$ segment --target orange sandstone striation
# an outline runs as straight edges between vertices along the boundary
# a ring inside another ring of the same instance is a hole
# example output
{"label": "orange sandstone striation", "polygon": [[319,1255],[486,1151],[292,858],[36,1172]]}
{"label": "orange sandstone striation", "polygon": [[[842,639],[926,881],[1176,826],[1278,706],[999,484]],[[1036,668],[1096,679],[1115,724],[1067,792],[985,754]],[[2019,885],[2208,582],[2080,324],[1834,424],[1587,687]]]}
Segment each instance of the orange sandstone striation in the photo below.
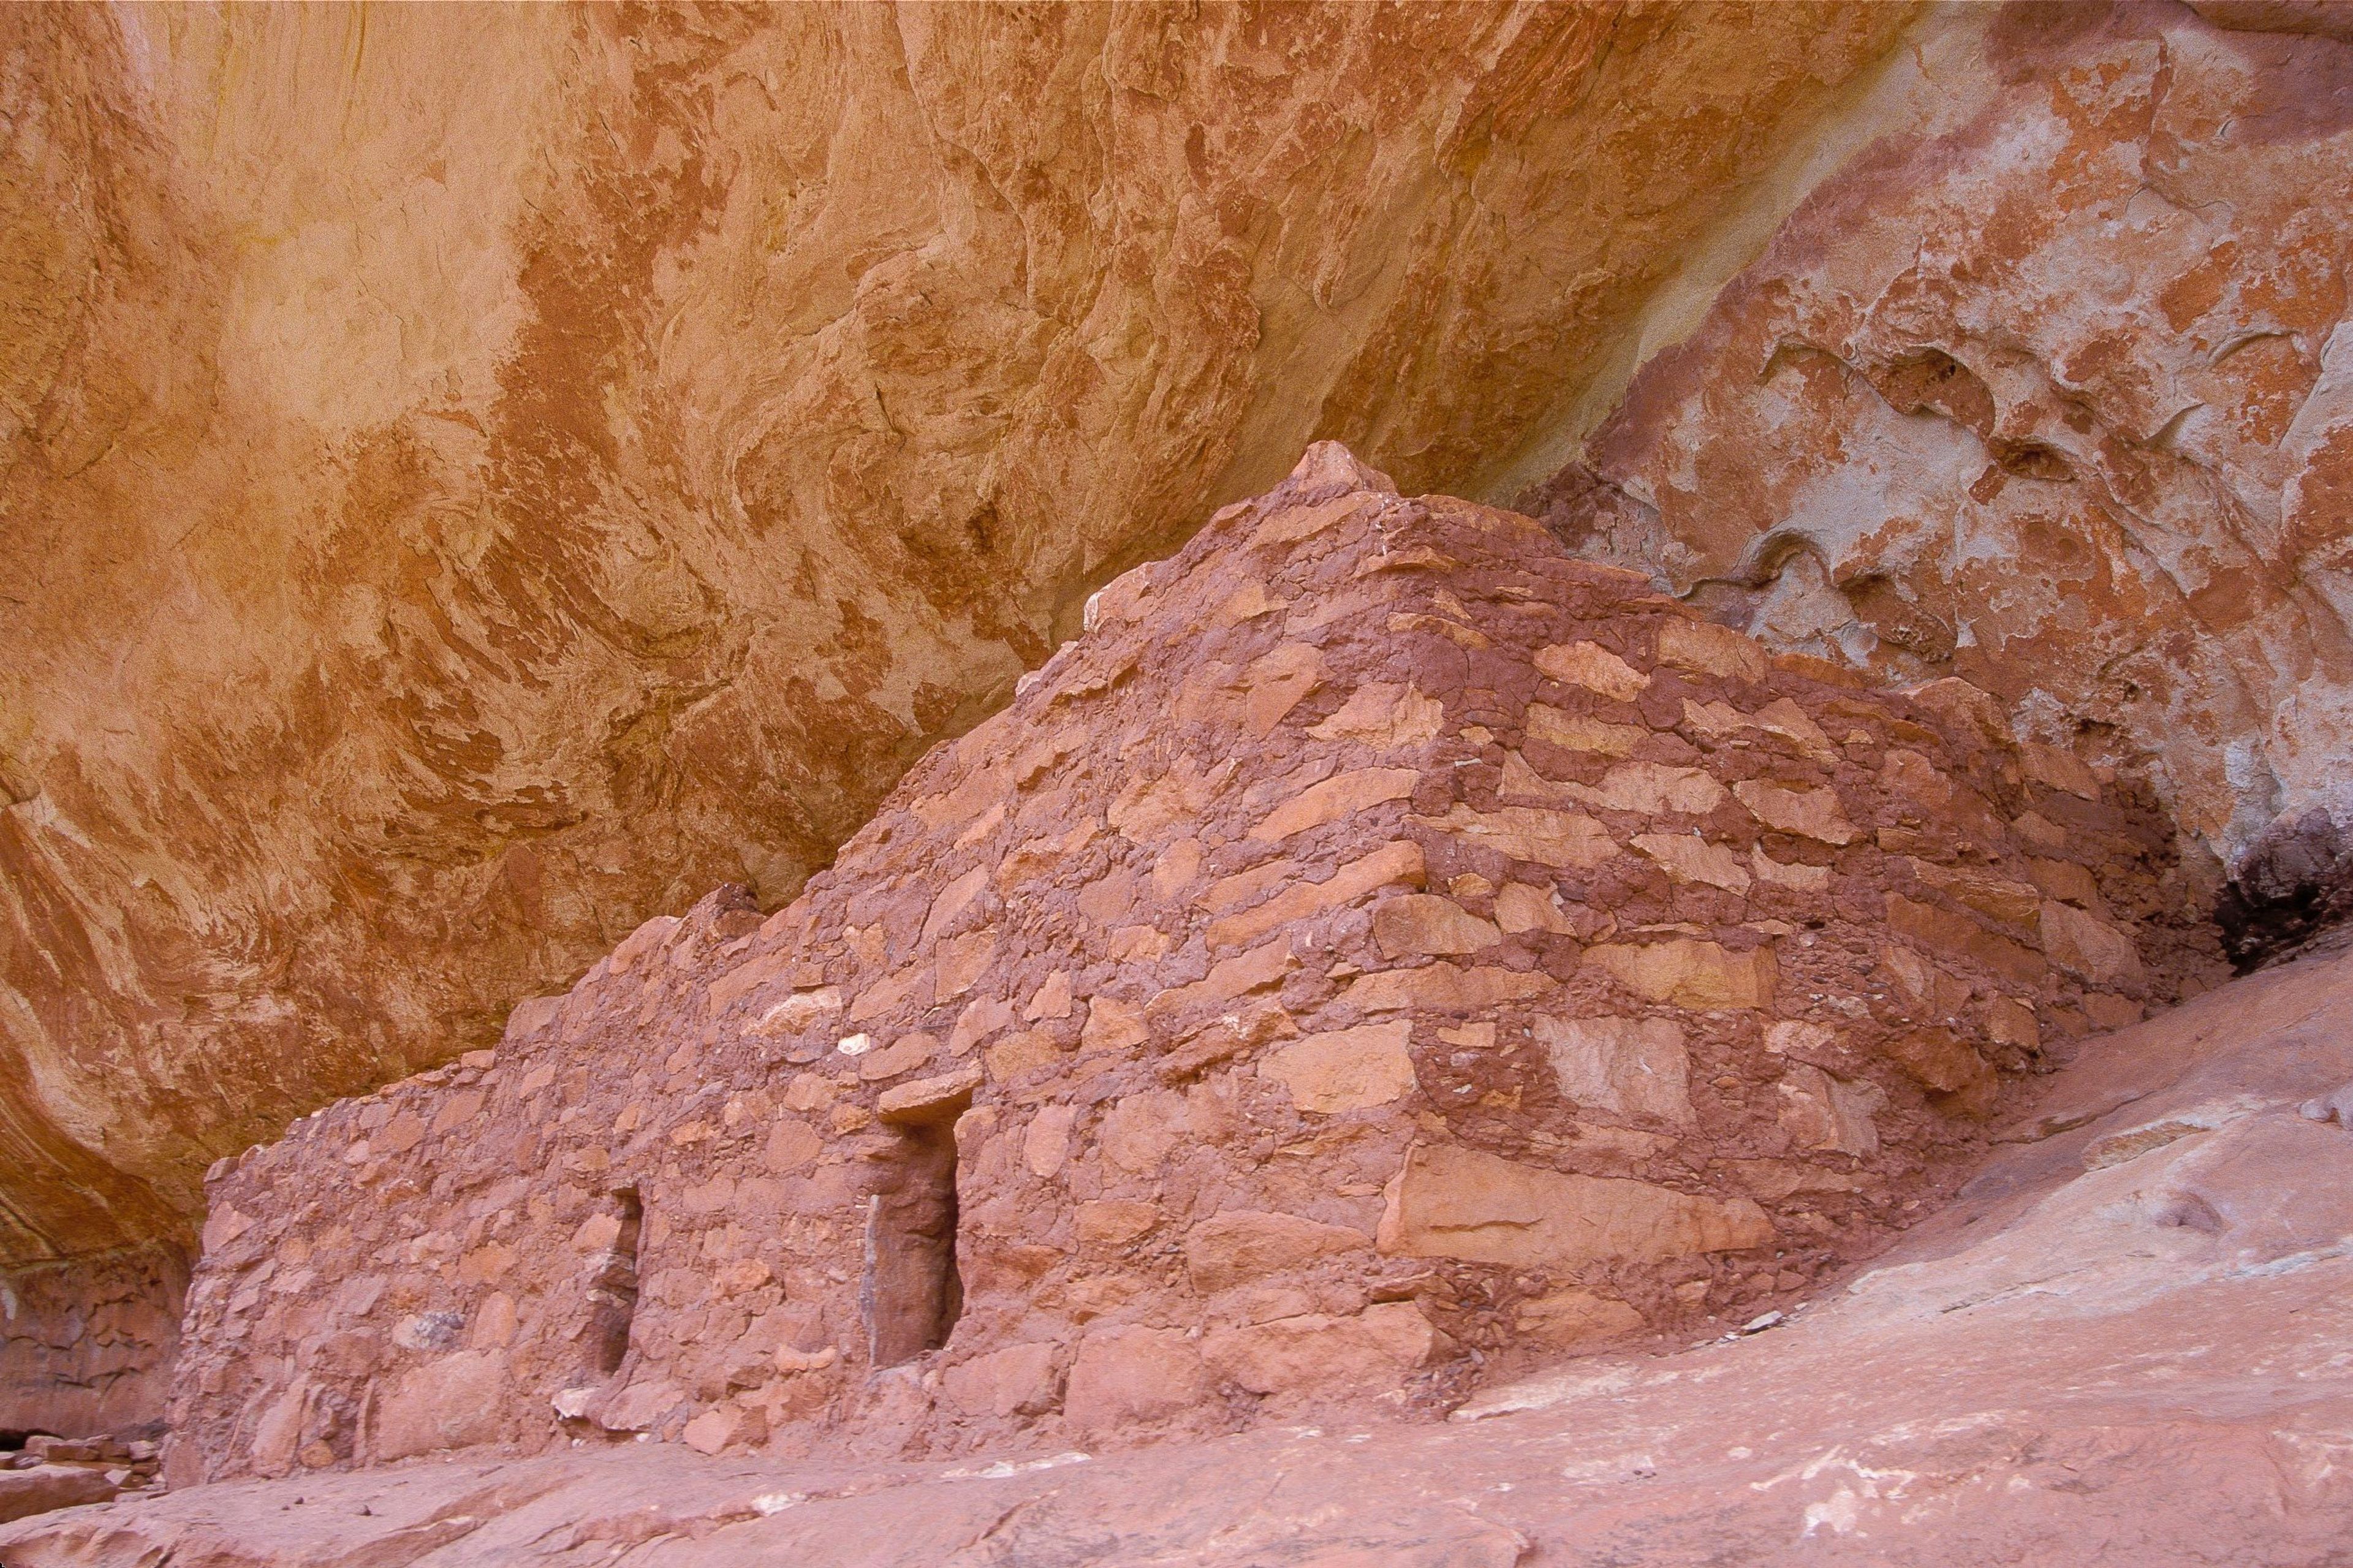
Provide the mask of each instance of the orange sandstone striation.
{"label": "orange sandstone striation", "polygon": [[1846,78],[1892,45],[1905,11],[1830,5],[1050,5],[0,7],[0,576],[6,578],[0,749],[0,1268],[87,1256],[192,1231],[206,1164],[325,1103],[491,1044],[517,999],[565,986],[638,923],[733,879],[781,904],[931,743],[969,728],[1072,630],[1086,591],[1229,500],[1271,484],[1315,436],[1377,438],[1436,486],[1586,379],[1582,343],[1609,330]]}
{"label": "orange sandstone striation", "polygon": [[1879,1248],[1955,1171],[2051,1044],[2127,1022],[2214,971],[2180,910],[2168,828],[2146,798],[2054,752],[2010,742],[1984,694],[1951,679],[1895,698],[1701,620],[1625,572],[1571,560],[1529,519],[1441,497],[1410,499],[1326,443],[1271,495],[1220,511],[1179,554],[1119,577],[1007,710],[921,762],[801,897],[765,920],[740,888],[640,927],[567,994],[521,1006],[498,1048],[329,1109],[216,1170],[174,1392],[168,1474],[177,1481],[382,1462],[443,1448],[636,1433],[710,1451],[945,1454],[1010,1438],[1092,1444],[1236,1428],[1258,1415],[1362,1395],[1448,1404],[1472,1368],[1640,1334],[1683,1338],[1790,1300],[1827,1268]]}

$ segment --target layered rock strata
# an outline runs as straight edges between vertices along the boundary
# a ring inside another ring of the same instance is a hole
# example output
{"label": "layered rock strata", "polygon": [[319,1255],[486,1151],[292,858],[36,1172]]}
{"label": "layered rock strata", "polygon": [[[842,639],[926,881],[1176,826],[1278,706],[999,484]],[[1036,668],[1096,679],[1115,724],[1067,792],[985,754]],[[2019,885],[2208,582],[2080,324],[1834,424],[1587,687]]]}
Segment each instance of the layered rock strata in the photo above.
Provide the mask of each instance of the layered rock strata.
{"label": "layered rock strata", "polygon": [[765,920],[740,888],[643,926],[565,995],[519,1007],[499,1047],[302,1120],[285,1140],[216,1166],[173,1405],[174,1480],[376,1462],[445,1447],[601,1434],[880,1453],[1223,1429],[1310,1399],[1449,1396],[1469,1360],[1694,1330],[1789,1299],[1827,1266],[1877,1247],[1942,1180],[2050,1044],[2129,1021],[2205,974],[2162,821],[2141,793],[2059,751],[2011,742],[1982,692],[1950,679],[1895,698],[1700,619],[1628,573],[1572,560],[1529,519],[1436,496],[1409,500],[1327,443],[1270,496],[1220,511],[1178,555],[1120,577],[1008,710],[921,763],[800,899]]}

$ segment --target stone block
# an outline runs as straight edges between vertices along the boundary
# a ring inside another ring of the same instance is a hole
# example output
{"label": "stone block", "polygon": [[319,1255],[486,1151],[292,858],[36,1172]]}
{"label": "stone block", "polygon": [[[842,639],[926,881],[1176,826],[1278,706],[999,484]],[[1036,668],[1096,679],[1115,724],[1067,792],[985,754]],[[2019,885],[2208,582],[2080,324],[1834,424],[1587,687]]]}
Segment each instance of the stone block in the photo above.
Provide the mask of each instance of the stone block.
{"label": "stone block", "polygon": [[1949,1109],[1976,1117],[1989,1110],[1997,1076],[1975,1047],[1942,1026],[1928,1026],[1896,1037],[1885,1048],[1887,1056],[1929,1092],[1954,1100]]}
{"label": "stone block", "polygon": [[1082,1244],[1123,1246],[1146,1236],[1159,1224],[1160,1211],[1153,1203],[1129,1199],[1096,1199],[1079,1204],[1074,1215],[1074,1235]]}
{"label": "stone block", "polygon": [[968,1415],[1005,1417],[1044,1415],[1060,1402],[1060,1385],[1055,1370],[1056,1346],[1050,1342],[1038,1342],[1014,1344],[948,1367],[942,1373],[942,1388],[948,1400]]}
{"label": "stone block", "polygon": [[1182,1137],[1187,1111],[1183,1095],[1161,1089],[1121,1098],[1104,1114],[1095,1139],[1105,1157],[1117,1168],[1139,1174],[1155,1171]]}
{"label": "stone block", "polygon": [[1373,934],[1384,955],[1393,960],[1414,956],[1457,955],[1479,952],[1502,941],[1502,933],[1495,924],[1469,913],[1451,900],[1439,895],[1419,894],[1389,898],[1377,905],[1373,914]]}
{"label": "stone block", "polygon": [[839,987],[828,985],[795,992],[761,1012],[749,1027],[752,1033],[766,1036],[789,1036],[814,1026],[841,1011],[844,1002]]}
{"label": "stone block", "polygon": [[1051,1032],[1040,1029],[1008,1036],[983,1052],[989,1079],[1002,1082],[1050,1065],[1064,1054]]}
{"label": "stone block", "polygon": [[1811,717],[1794,700],[1783,697],[1767,704],[1755,714],[1752,722],[1765,731],[1787,739],[1810,759],[1826,765],[1833,764],[1841,758],[1839,750]]}
{"label": "stone block", "polygon": [[1556,893],[1523,883],[1507,883],[1495,893],[1496,922],[1504,931],[1515,934],[1535,931],[1574,935],[1577,925],[1560,906]]}
{"label": "stone block", "polygon": [[732,1404],[705,1410],[688,1421],[681,1434],[681,1440],[691,1448],[707,1456],[715,1456],[729,1448],[755,1442],[765,1435],[765,1421],[754,1412]]}
{"label": "stone block", "polygon": [[1435,738],[1443,724],[1443,708],[1437,700],[1422,695],[1410,680],[1403,683],[1371,682],[1357,688],[1339,710],[1307,731],[1314,738],[1326,742],[1347,741],[1386,750],[1417,746]]}
{"label": "stone block", "polygon": [[1232,1211],[1218,1215],[1194,1226],[1185,1237],[1185,1258],[1194,1289],[1205,1296],[1328,1258],[1370,1248],[1372,1238],[1358,1231],[1280,1212]]}
{"label": "stone block", "polygon": [[1920,883],[2000,922],[2031,931],[2037,927],[2042,895],[2039,888],[1970,868],[1941,866],[1915,859],[1905,863]]}
{"label": "stone block", "polygon": [[1610,722],[1589,716],[1569,713],[1541,703],[1530,703],[1525,711],[1525,722],[1528,738],[1566,749],[1616,757],[1626,757],[1651,733],[1643,727]]}
{"label": "stone block", "polygon": [[1968,917],[1892,894],[1886,896],[1888,927],[1896,934],[1938,952],[1972,961],[2005,979],[2022,985],[2040,985],[2048,973],[2048,966],[2038,953],[1975,924]]}
{"label": "stone block", "polygon": [[1099,996],[1090,1000],[1079,1043],[1082,1052],[1112,1051],[1128,1052],[1145,1044],[1150,1037],[1145,1023],[1142,1007],[1134,1003],[1113,997]]}
{"label": "stone block", "polygon": [[[1424,855],[1419,844],[1398,840],[1346,863],[1321,881],[1279,880],[1280,890],[1254,906],[1213,921],[1206,931],[1206,941],[1213,952],[1246,945],[1284,926],[1346,906],[1383,887],[1394,885],[1419,888],[1426,882]],[[1214,908],[1219,889],[1213,886],[1209,895]]]}
{"label": "stone block", "polygon": [[2031,1052],[2039,1051],[2041,1044],[2040,1029],[2031,1007],[2010,998],[1997,996],[1988,1003],[1986,1010],[1986,1037],[1996,1045],[2017,1047]]}
{"label": "stone block", "polygon": [[1537,651],[1534,661],[1538,670],[1550,679],[1582,687],[1617,701],[1630,702],[1649,687],[1651,678],[1614,653],[1588,640],[1572,644],[1547,647]]}
{"label": "stone block", "polygon": [[1599,1016],[1577,1018],[1539,1017],[1535,1026],[1535,1038],[1546,1048],[1562,1095],[1578,1104],[1624,1115],[1648,1116],[1685,1126],[1694,1118],[1688,1094],[1688,1055],[1682,1026],[1670,1019]]}
{"label": "stone block", "polygon": [[1798,1149],[1833,1152],[1862,1157],[1876,1153],[1881,1146],[1874,1116],[1885,1102],[1885,1092],[1865,1080],[1842,1080],[1814,1066],[1799,1063],[1792,1066],[1776,1087],[1781,1098],[1778,1124]]}
{"label": "stone block", "polygon": [[1375,805],[1409,797],[1421,775],[1417,770],[1402,768],[1373,768],[1340,773],[1307,788],[1250,828],[1250,838],[1262,842],[1279,842],[1311,829],[1346,818]]}
{"label": "stone block", "polygon": [[1417,1088],[1417,1079],[1408,1047],[1409,1023],[1401,1020],[1306,1036],[1268,1056],[1259,1068],[1261,1075],[1283,1085],[1298,1110],[1325,1114],[1365,1110],[1391,1102]]}
{"label": "stone block", "polygon": [[1767,1007],[1772,1004],[1778,968],[1771,949],[1761,946],[1746,952],[1731,952],[1716,942],[1689,939],[1645,944],[1603,944],[1587,949],[1586,959],[1607,972],[1630,991],[1648,1001],[1700,1009]]}
{"label": "stone block", "polygon": [[1605,862],[1619,851],[1604,825],[1588,815],[1537,807],[1508,806],[1483,813],[1458,802],[1441,817],[1416,817],[1416,824],[1447,833],[1464,843],[1492,849],[1514,859],[1556,868],[1589,869]]}
{"label": "stone block", "polygon": [[1764,647],[1742,634],[1709,622],[1672,618],[1661,621],[1658,637],[1659,661],[1702,674],[1750,682],[1763,679],[1769,669]]}
{"label": "stone block", "polygon": [[2148,978],[2137,947],[2129,936],[2089,913],[2053,899],[2041,905],[2041,926],[2043,952],[2055,965],[2089,985],[2137,994],[2145,992]]}
{"label": "stone block", "polygon": [[851,1024],[868,1023],[901,1010],[921,994],[928,994],[933,985],[933,973],[926,964],[911,963],[858,992],[850,1000],[844,1017]]}
{"label": "stone block", "polygon": [[452,1093],[441,1104],[428,1128],[429,1134],[438,1134],[466,1126],[479,1117],[488,1098],[480,1089],[468,1089]]}
{"label": "stone block", "polygon": [[1032,1118],[1023,1134],[1022,1155],[1025,1167],[1037,1178],[1050,1179],[1057,1175],[1067,1158],[1070,1136],[1077,1115],[1076,1108],[1064,1103],[1044,1107]]}
{"label": "stone block", "polygon": [[1561,805],[1573,803],[1572,786],[1554,781],[1536,773],[1520,752],[1506,752],[1495,791],[1498,803],[1508,805]]}
{"label": "stone block", "polygon": [[2021,768],[2028,778],[2047,787],[2089,801],[2098,801],[2101,788],[2092,769],[2071,752],[2045,744],[2027,741],[2019,746]]}
{"label": "stone block", "polygon": [[1704,816],[1715,810],[1725,798],[1725,787],[1704,770],[1647,762],[1628,762],[1612,767],[1597,786],[1564,785],[1570,797],[1598,808],[1651,816],[1676,814]]}
{"label": "stone block", "polygon": [[959,1013],[951,1032],[948,1047],[951,1056],[965,1056],[976,1046],[1016,1022],[1016,1010],[1008,1000],[999,997],[983,996],[966,1005]]}
{"label": "stone block", "polygon": [[1769,827],[1838,847],[1853,842],[1861,834],[1847,818],[1837,791],[1828,787],[1797,787],[1759,780],[1748,780],[1734,784],[1733,793],[1759,822]]}
{"label": "stone block", "polygon": [[507,1355],[501,1351],[459,1351],[442,1354],[407,1370],[379,1389],[369,1433],[370,1458],[382,1463],[438,1450],[466,1447],[497,1438],[509,1396]]}
{"label": "stone block", "polygon": [[1541,972],[1518,972],[1493,966],[1461,968],[1443,960],[1415,968],[1377,972],[1352,979],[1344,995],[1348,1005],[1360,1012],[1374,1013],[1411,1008],[1460,1014],[1487,1009],[1507,1003],[1531,1001],[1556,988],[1558,983]]}
{"label": "stone block", "polygon": [[1187,1013],[1228,1003],[1246,994],[1279,984],[1299,963],[1287,940],[1279,938],[1216,963],[1201,981],[1159,992],[1145,1006],[1146,1023],[1155,1027],[1171,1027]]}
{"label": "stone block", "polygon": [[946,883],[930,900],[923,923],[917,940],[919,946],[929,945],[957,920],[987,888],[993,868],[986,863],[973,867]]}
{"label": "stone block", "polygon": [[1115,1436],[1133,1429],[1158,1425],[1194,1410],[1208,1394],[1209,1385],[1198,1352],[1182,1329],[1118,1325],[1095,1329],[1081,1342],[1069,1373],[1063,1415],[1073,1429],[1098,1437]]}
{"label": "stone block", "polygon": [[1745,895],[1752,884],[1753,875],[1737,851],[1708,842],[1693,834],[1643,834],[1630,839],[1630,846],[1659,864],[1674,882],[1707,884]]}
{"label": "stone block", "polygon": [[858,1064],[860,1079],[870,1083],[894,1078],[926,1066],[938,1050],[939,1041],[930,1034],[917,1033],[898,1037],[886,1046],[861,1055]]}
{"label": "stone block", "polygon": [[[686,1402],[685,1391],[673,1382],[657,1377],[636,1380],[607,1402],[596,1415],[596,1424],[607,1431],[617,1433],[651,1431]],[[784,1354],[781,1351],[776,1358],[779,1365],[783,1364]]]}
{"label": "stone block", "polygon": [[2029,860],[2030,873],[2040,890],[2051,897],[2095,912],[2105,907],[2095,879],[2090,868],[2071,861],[2035,858]]}
{"label": "stone block", "polygon": [[2054,855],[2064,851],[2069,841],[2067,833],[2041,814],[2031,810],[2011,820],[2010,826],[2021,841],[2046,855]]}
{"label": "stone block", "polygon": [[1705,1253],[1743,1250],[1772,1245],[1776,1232],[1765,1213],[1747,1198],[1719,1199],[1637,1180],[1573,1174],[1518,1163],[1482,1152],[1449,1145],[1419,1145],[1411,1150],[1389,1186],[1377,1246],[1390,1256],[1440,1258],[1570,1271],[1602,1263],[1656,1263]]}
{"label": "stone block", "polygon": [[984,1080],[981,1068],[968,1064],[944,1074],[904,1083],[884,1091],[876,1102],[878,1119],[893,1125],[943,1124],[954,1121],[971,1103],[974,1095]]}
{"label": "stone block", "polygon": [[1073,1002],[1070,975],[1065,969],[1057,968],[1047,975],[1022,1008],[1021,1016],[1024,1021],[1036,1022],[1063,1018],[1071,1016]]}
{"label": "stone block", "polygon": [[105,1470],[71,1465],[43,1464],[22,1469],[0,1470],[0,1524],[55,1510],[106,1501],[120,1493],[121,1486]]}
{"label": "stone block", "polygon": [[1373,1305],[1354,1315],[1303,1314],[1210,1333],[1202,1342],[1202,1359],[1213,1374],[1260,1395],[1291,1392],[1335,1397],[1394,1387],[1432,1356],[1440,1338],[1419,1307],[1409,1301]]}
{"label": "stone block", "polygon": [[996,933],[985,930],[941,940],[934,949],[933,1000],[941,1004],[965,993],[987,973],[996,955]]}
{"label": "stone block", "polygon": [[1291,642],[1278,647],[1247,665],[1241,675],[1243,726],[1258,738],[1270,734],[1278,723],[1324,680],[1320,652],[1314,646]]}
{"label": "stone block", "polygon": [[1611,1341],[1640,1330],[1647,1323],[1642,1314],[1623,1300],[1580,1288],[1567,1288],[1522,1300],[1514,1311],[1514,1326],[1521,1335],[1557,1349]]}
{"label": "stone block", "polygon": [[1758,880],[1799,891],[1811,893],[1824,891],[1829,888],[1831,878],[1831,868],[1778,861],[1767,855],[1761,846],[1754,846],[1749,858],[1749,867]]}

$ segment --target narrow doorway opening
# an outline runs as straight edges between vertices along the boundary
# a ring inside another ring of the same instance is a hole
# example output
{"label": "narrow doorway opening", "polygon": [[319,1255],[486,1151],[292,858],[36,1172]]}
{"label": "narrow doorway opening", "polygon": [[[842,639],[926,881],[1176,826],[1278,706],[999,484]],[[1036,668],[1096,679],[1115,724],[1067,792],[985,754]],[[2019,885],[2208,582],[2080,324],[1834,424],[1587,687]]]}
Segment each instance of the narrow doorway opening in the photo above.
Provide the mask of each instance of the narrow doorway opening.
{"label": "narrow doorway opening", "polygon": [[611,1194],[609,1215],[617,1224],[612,1241],[592,1262],[586,1283],[588,1315],[585,1331],[587,1371],[596,1379],[608,1378],[619,1370],[628,1352],[638,1294],[638,1263],[644,1207],[637,1188],[621,1188]]}
{"label": "narrow doorway opening", "polygon": [[868,1199],[862,1302],[874,1370],[897,1365],[944,1345],[963,1309],[963,1288],[956,1258],[957,1208],[955,1142],[951,1125],[934,1123],[905,1126]]}

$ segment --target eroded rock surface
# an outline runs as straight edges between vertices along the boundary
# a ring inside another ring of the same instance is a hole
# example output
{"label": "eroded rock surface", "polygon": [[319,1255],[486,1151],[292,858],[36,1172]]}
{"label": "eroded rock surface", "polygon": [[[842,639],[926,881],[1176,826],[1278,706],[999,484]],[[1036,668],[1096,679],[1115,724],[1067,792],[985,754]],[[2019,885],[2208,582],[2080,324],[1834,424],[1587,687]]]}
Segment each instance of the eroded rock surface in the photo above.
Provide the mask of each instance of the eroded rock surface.
{"label": "eroded rock surface", "polygon": [[678,1443],[442,1461],[193,1488],[154,1500],[75,1510],[0,1530],[10,1568],[130,1568],[163,1558],[269,1565],[361,1559],[459,1568],[608,1556],[693,1568],[806,1558],[849,1568],[1169,1562],[1231,1568],[1290,1562],[1419,1568],[1711,1563],[1917,1565],[2011,1561],[2073,1568],[2181,1568],[2220,1563],[2316,1568],[2339,1561],[2352,1493],[2341,1456],[2353,1409],[2345,1346],[2353,1340],[2353,1131],[2307,1112],[2353,1083],[2353,958],[2278,967],[2094,1042],[1998,1129],[1998,1151],[1955,1203],[1866,1269],[1819,1282],[1807,1305],[1776,1327],[1668,1356],[1599,1356],[1485,1389],[1440,1427],[1363,1410],[1342,1418],[1124,1453],[1007,1444],[954,1462],[884,1464],[704,1458]]}
{"label": "eroded rock surface", "polygon": [[2345,329],[2349,227],[2337,192],[2353,152],[2353,57],[2337,5],[2060,5],[1940,9],[1826,137],[1850,156],[1816,159],[1793,211],[1675,343],[1650,359],[1569,468],[1521,502],[1594,553],[1648,569],[1777,646],[1805,648],[1898,681],[1955,672],[1994,693],[2027,731],[2148,772],[2187,834],[2238,880],[2226,916],[2243,957],[2285,947],[2344,909],[2353,878],[2345,758],[2353,752],[2353,333]]}
{"label": "eroded rock surface", "polygon": [[0,1522],[111,1500],[128,1491],[142,1492],[153,1487],[160,1466],[160,1446],[150,1438],[123,1439],[109,1436],[69,1440],[45,1434],[26,1436],[21,1448],[8,1451],[18,1439],[13,1432],[0,1438]]}
{"label": "eroded rock surface", "polygon": [[164,1244],[119,1252],[98,1259],[24,1269],[0,1277],[0,1431],[86,1434],[125,1431],[161,1422],[178,1338],[190,1260],[176,1245]]}

